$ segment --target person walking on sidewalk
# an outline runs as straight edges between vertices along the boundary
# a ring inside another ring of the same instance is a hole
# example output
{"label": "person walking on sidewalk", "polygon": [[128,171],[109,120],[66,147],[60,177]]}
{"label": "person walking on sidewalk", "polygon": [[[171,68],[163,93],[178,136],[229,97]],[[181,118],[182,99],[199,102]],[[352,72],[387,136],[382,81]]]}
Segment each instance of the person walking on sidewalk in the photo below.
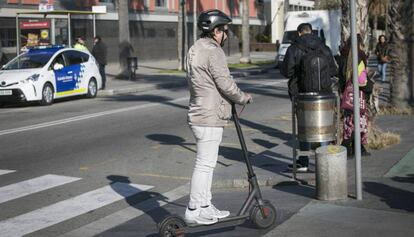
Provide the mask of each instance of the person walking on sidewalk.
{"label": "person walking on sidewalk", "polygon": [[105,90],[106,84],[106,80],[105,67],[107,63],[107,48],[100,36],[96,36],[94,39],[94,46],[92,50],[92,54],[95,58],[98,63],[99,67],[99,71],[102,78],[102,90]]}
{"label": "person walking on sidewalk", "polygon": [[80,36],[76,38],[76,42],[74,46],[73,47],[73,48],[84,51],[88,51],[88,49],[85,45],[85,41],[84,37]]}
{"label": "person walking on sidewalk", "polygon": [[[337,67],[329,47],[325,45],[321,39],[316,35],[312,33],[312,25],[308,23],[302,23],[297,28],[298,37],[294,42],[287,50],[285,57],[280,69],[281,74],[288,78],[289,78],[288,87],[289,96],[294,104],[295,97],[300,93],[307,93],[311,92],[322,93],[332,93],[331,81],[331,77],[337,75]],[[309,156],[299,156],[297,164],[297,171],[302,172],[308,171],[309,160]],[[300,151],[309,151],[312,144],[308,142],[299,142]],[[318,67],[315,69],[309,67],[313,64],[307,61],[312,61],[314,56],[318,58]],[[318,76],[316,76],[312,73],[316,69]],[[293,165],[288,165],[288,169],[293,169]],[[327,142],[320,145],[326,145],[329,143]]]}
{"label": "person walking on sidewalk", "polygon": [[220,211],[211,202],[212,197],[211,190],[214,169],[217,161],[219,148],[222,139],[223,129],[228,123],[231,116],[231,103],[244,104],[250,103],[252,99],[251,95],[241,91],[238,87],[230,74],[225,54],[222,48],[228,36],[228,25],[232,20],[225,14],[219,10],[213,9],[201,13],[198,18],[198,27],[202,32],[201,37],[189,50],[186,57],[187,77],[190,93],[190,97],[188,115],[188,122],[196,141],[197,152],[194,170],[192,175],[190,191],[190,199],[185,212],[185,219],[187,223],[208,224],[212,224],[218,221],[218,218],[224,218],[230,215],[230,211]]}
{"label": "person walking on sidewalk", "polygon": [[388,44],[385,35],[380,35],[378,39],[378,42],[376,46],[375,53],[377,56],[378,63],[377,68],[378,66],[378,72],[381,78],[381,81],[384,82],[386,81],[386,72],[387,66],[390,61],[389,50]]}
{"label": "person walking on sidewalk", "polygon": [[[343,64],[340,70],[339,82],[341,94],[341,108],[343,112],[343,138],[342,145],[346,147],[348,156],[352,157],[354,149],[354,143],[353,145],[355,127],[354,120],[353,100],[352,65],[351,38],[349,37],[341,51],[341,56]],[[367,56],[363,49],[364,47],[362,38],[360,34],[357,34],[358,58],[358,74],[360,109],[360,120],[361,150],[361,155],[366,157],[370,155],[365,146],[368,142],[368,109],[367,102],[373,89],[373,82],[368,77],[366,69],[367,61]]]}

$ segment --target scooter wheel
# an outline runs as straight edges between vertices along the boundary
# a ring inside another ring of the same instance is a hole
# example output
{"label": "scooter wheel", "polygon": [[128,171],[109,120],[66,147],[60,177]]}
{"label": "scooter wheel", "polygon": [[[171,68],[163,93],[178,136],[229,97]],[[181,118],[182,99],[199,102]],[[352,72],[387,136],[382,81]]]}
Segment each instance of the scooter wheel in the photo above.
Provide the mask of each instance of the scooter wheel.
{"label": "scooter wheel", "polygon": [[184,233],[184,228],[187,226],[185,222],[180,216],[176,215],[171,215],[167,217],[158,225],[159,227],[159,235],[162,237],[184,237],[185,231]]}
{"label": "scooter wheel", "polygon": [[250,218],[256,227],[260,229],[266,229],[274,225],[276,220],[277,213],[275,208],[269,201],[265,200],[264,199],[263,212],[259,206],[260,205],[255,205],[250,214]]}

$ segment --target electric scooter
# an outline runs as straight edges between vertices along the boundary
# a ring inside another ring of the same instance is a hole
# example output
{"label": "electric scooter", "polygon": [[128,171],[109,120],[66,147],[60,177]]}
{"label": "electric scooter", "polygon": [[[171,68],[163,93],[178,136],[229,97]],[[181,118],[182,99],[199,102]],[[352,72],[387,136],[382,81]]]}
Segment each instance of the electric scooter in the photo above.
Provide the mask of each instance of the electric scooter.
{"label": "electric scooter", "polygon": [[[238,221],[246,219],[250,219],[257,228],[262,229],[266,229],[274,225],[277,215],[275,207],[268,201],[263,199],[257,180],[257,178],[254,172],[248,156],[248,152],[242,132],[238,116],[235,105],[232,103],[232,113],[234,122],[242,150],[242,154],[246,164],[248,173],[249,190],[249,194],[237,215],[221,219],[212,225],[219,223]],[[158,224],[159,234],[162,237],[183,237],[188,230],[188,228],[194,228],[206,225],[198,224],[187,224],[183,218],[177,215],[169,215]]]}

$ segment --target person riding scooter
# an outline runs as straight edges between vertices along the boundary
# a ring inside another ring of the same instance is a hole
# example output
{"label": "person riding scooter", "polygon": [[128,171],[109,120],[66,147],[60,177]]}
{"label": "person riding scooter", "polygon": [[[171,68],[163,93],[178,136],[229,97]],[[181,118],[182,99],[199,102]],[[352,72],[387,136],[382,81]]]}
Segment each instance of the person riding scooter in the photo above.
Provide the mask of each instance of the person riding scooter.
{"label": "person riding scooter", "polygon": [[198,27],[202,32],[201,37],[189,50],[186,58],[187,72],[187,77],[190,93],[190,97],[188,115],[188,122],[196,140],[197,150],[197,156],[191,182],[190,193],[190,199],[185,214],[185,221],[188,223],[203,224],[211,224],[216,223],[219,219],[224,218],[230,215],[230,211],[220,211],[211,202],[212,197],[211,190],[214,169],[217,161],[219,148],[222,139],[223,129],[228,123],[231,116],[231,103],[246,104],[252,101],[251,95],[241,91],[232,78],[226,61],[226,57],[222,47],[228,36],[229,29],[228,24],[232,21],[225,13],[215,9],[202,12],[198,18]]}

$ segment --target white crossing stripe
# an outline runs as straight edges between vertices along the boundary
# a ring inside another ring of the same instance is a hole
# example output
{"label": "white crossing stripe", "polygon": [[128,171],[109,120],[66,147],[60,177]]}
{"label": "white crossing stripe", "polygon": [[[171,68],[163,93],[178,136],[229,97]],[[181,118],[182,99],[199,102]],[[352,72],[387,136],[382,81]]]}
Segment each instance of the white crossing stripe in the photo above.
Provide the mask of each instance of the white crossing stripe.
{"label": "white crossing stripe", "polygon": [[2,203],[25,196],[42,191],[55,187],[72,182],[82,179],[78,178],[49,174],[35,178],[17,183],[6,186],[0,188],[0,203]]}
{"label": "white crossing stripe", "polygon": [[0,170],[0,175],[2,175],[15,172],[15,170]]}
{"label": "white crossing stripe", "polygon": [[16,217],[4,220],[0,222],[0,229],[2,233],[2,237],[12,237],[25,235],[48,227],[99,208],[131,196],[143,191],[153,188],[153,186],[142,185],[138,184],[120,183],[113,183],[113,184],[100,188],[66,200],[50,205]]}

